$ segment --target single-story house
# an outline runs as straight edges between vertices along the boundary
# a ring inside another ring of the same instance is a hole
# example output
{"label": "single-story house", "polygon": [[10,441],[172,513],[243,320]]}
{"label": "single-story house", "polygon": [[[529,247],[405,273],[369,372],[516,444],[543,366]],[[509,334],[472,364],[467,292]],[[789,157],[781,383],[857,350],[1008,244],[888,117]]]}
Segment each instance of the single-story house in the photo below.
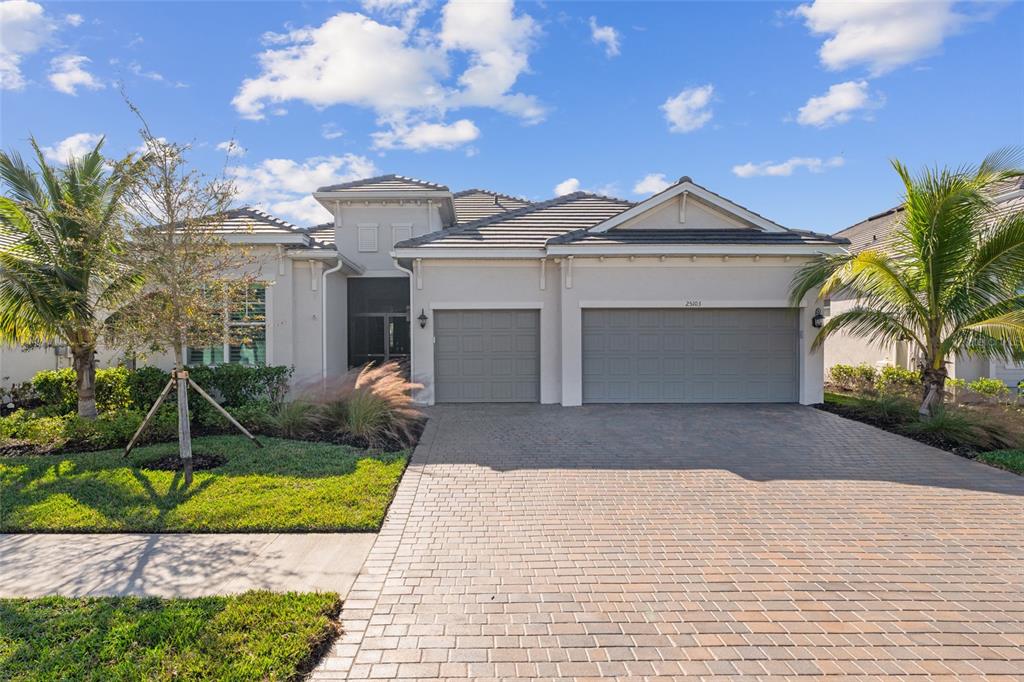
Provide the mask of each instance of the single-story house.
{"label": "single-story house", "polygon": [[246,245],[259,255],[261,283],[246,298],[246,343],[189,350],[190,362],[258,362],[293,366],[299,382],[334,376],[368,361],[407,360],[413,380],[425,386],[416,397],[421,402],[537,402],[572,406],[588,403],[707,402],[820,402],[823,396],[824,352],[810,348],[816,331],[811,322],[822,303],[810,297],[793,307],[788,300],[790,280],[798,267],[816,254],[840,252],[846,239],[786,228],[686,178],[640,203],[580,192],[537,203],[485,190],[450,191],[445,185],[392,175],[318,188],[313,196],[334,215],[332,223],[302,229],[249,207],[229,213],[221,229],[228,240]]}
{"label": "single-story house", "polygon": [[[868,365],[878,367],[890,365],[911,369],[917,369],[917,360],[912,343],[878,344],[869,342],[862,338],[842,332],[830,337],[825,346],[825,371],[837,364]],[[896,229],[900,226],[903,209],[901,205],[879,213],[838,232],[833,236],[850,241],[849,249],[854,253],[867,249],[886,251],[892,246]],[[978,356],[959,355],[950,359],[947,366],[951,377],[970,381],[982,377],[998,378],[1012,388],[1024,379],[1024,364]],[[1024,178],[1018,178],[1001,185],[993,198],[995,206],[993,219],[1024,211]],[[852,308],[857,302],[851,294],[836,294],[826,305],[826,313],[836,314]]]}

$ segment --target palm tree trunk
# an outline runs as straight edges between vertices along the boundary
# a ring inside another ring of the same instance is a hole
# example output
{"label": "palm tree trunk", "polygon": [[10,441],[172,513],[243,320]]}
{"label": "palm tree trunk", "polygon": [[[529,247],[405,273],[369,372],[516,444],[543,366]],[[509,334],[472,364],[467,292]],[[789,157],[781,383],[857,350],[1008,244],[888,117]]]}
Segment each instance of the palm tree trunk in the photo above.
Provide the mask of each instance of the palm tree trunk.
{"label": "palm tree trunk", "polygon": [[76,378],[76,388],[78,400],[78,416],[88,419],[95,419],[98,413],[96,403],[95,389],[96,365],[94,350],[90,347],[73,346],[71,350]]}
{"label": "palm tree trunk", "polygon": [[922,419],[928,419],[934,416],[944,403],[945,399],[945,384],[948,372],[944,365],[940,365],[939,369],[926,366],[922,371],[923,395],[922,403],[919,409],[919,413]]}

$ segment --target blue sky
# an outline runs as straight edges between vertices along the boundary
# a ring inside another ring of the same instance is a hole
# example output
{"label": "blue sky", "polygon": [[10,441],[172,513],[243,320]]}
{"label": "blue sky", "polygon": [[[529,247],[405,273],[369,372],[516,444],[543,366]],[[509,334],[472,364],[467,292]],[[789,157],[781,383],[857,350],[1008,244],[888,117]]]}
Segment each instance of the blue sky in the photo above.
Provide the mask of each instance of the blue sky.
{"label": "blue sky", "polygon": [[[431,2],[427,0],[366,0],[362,2],[246,2],[54,3],[8,0],[0,1],[0,136],[3,147],[25,151],[30,132],[58,159],[103,133],[108,152],[119,154],[138,146],[137,125],[121,98],[119,84],[142,109],[156,135],[194,144],[194,162],[212,174],[228,169],[240,189],[239,203],[256,203],[303,226],[325,218],[307,195],[320,184],[391,171],[459,188],[481,187],[540,200],[576,188],[637,199],[682,174],[787,226],[830,232],[898,203],[900,188],[887,160],[896,157],[911,165],[972,163],[999,146],[1024,144],[1024,10],[1019,3],[942,2],[781,4],[768,2],[592,3]],[[230,156],[222,142],[238,141]]]}

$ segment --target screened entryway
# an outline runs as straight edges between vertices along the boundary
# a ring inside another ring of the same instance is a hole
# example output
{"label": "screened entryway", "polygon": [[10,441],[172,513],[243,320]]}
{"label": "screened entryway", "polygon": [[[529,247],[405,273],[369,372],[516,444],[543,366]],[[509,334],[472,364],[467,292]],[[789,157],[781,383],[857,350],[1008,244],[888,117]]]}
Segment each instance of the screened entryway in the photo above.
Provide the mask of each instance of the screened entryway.
{"label": "screened entryway", "polygon": [[405,278],[349,278],[348,283],[348,330],[349,366],[360,366],[370,362],[377,364],[393,360],[404,361],[408,359],[410,346],[409,319],[409,280]]}

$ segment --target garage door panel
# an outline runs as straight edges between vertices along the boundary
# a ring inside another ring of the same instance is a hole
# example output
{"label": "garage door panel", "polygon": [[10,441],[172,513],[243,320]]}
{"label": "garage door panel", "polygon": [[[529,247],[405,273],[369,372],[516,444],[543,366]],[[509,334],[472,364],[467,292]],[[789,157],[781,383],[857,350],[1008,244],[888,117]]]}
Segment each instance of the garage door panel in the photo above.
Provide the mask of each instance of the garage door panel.
{"label": "garage door panel", "polygon": [[798,396],[797,363],[797,312],[789,309],[596,309],[583,311],[583,402],[795,402]]}
{"label": "garage door panel", "polygon": [[435,401],[441,402],[539,402],[539,312],[535,310],[435,310]]}

